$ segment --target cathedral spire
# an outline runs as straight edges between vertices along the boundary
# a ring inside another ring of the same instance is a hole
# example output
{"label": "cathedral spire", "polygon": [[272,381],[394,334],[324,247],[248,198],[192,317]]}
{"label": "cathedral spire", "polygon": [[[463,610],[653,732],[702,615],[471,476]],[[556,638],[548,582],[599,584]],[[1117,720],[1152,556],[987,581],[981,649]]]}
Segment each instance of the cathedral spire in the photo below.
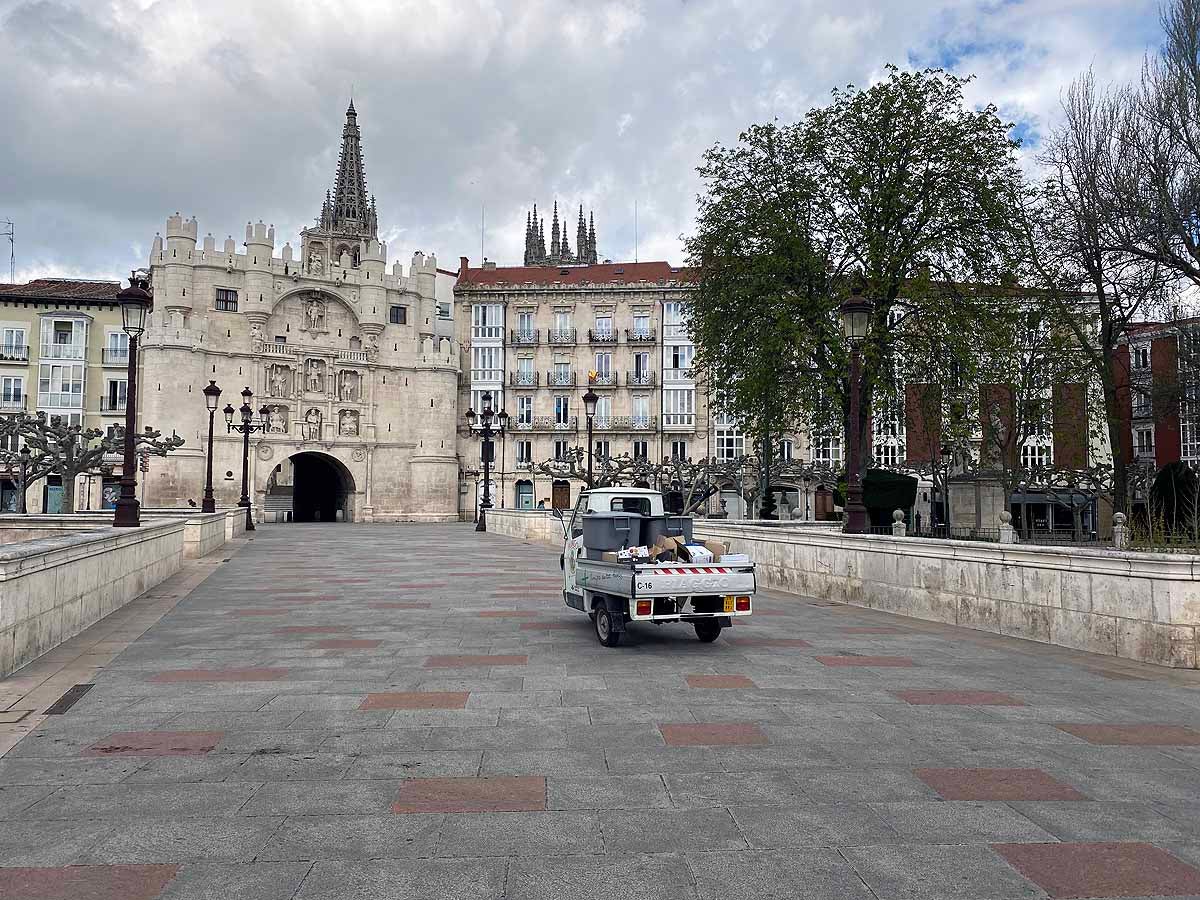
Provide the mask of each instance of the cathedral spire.
{"label": "cathedral spire", "polygon": [[355,108],[352,99],[347,109],[333,194],[331,231],[377,238],[378,231],[373,199],[369,199],[366,188],[360,132]]}
{"label": "cathedral spire", "polygon": [[594,211],[589,214],[589,223],[587,243],[587,252],[585,260],[587,263],[594,264],[598,263],[598,258],[595,229],[594,224]]}
{"label": "cathedral spire", "polygon": [[553,206],[553,210],[550,254],[553,262],[558,262],[561,256],[560,231],[560,226],[557,208],[557,202],[555,201]]}
{"label": "cathedral spire", "polygon": [[576,254],[579,262],[584,263],[588,262],[587,232],[582,203],[579,207],[576,234]]}

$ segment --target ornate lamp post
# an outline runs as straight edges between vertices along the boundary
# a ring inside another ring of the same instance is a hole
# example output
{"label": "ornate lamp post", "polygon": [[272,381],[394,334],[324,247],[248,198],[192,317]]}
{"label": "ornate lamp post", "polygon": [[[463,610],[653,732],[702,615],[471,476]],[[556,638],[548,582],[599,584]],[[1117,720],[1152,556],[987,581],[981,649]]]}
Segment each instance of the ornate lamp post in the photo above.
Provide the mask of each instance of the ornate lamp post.
{"label": "ornate lamp post", "polygon": [[844,336],[850,348],[849,403],[846,518],[843,529],[845,533],[857,534],[866,533],[868,526],[867,510],[863,502],[862,474],[861,469],[860,430],[862,395],[862,359],[861,348],[869,333],[873,305],[871,301],[863,297],[861,288],[856,287],[840,308],[840,317]]}
{"label": "ornate lamp post", "polygon": [[[503,436],[508,424],[509,416],[503,409],[496,415],[492,408],[492,396],[490,392],[484,392],[482,396],[483,409],[478,415],[470,407],[465,414],[468,428],[474,430],[478,421],[480,436],[482,440],[481,452],[483,468],[483,494],[480,504],[476,532],[486,532],[486,510],[492,507],[490,487],[490,478],[491,466],[494,461],[494,443],[493,438]],[[492,424],[494,420],[498,422],[498,427],[494,428]]]}
{"label": "ornate lamp post", "polygon": [[593,437],[593,425],[599,397],[591,386],[591,377],[589,377],[589,386],[582,399],[585,407],[588,449],[587,456],[587,476],[589,490],[593,485],[593,456],[594,452]]}
{"label": "ornate lamp post", "polygon": [[[249,434],[259,431],[265,431],[268,426],[269,409],[264,405],[259,409],[259,422],[254,422],[254,411],[249,402],[254,397],[248,385],[241,393],[243,403],[237,411],[228,403],[223,411],[227,424],[227,431],[243,434],[242,493],[238,506],[246,509],[246,531],[255,531],[249,492],[248,462],[249,456]],[[240,422],[234,422],[235,412],[240,414]]]}
{"label": "ornate lamp post", "polygon": [[140,507],[136,494],[136,460],[135,455],[138,339],[144,332],[148,316],[152,308],[152,296],[149,290],[149,281],[133,272],[130,279],[130,285],[119,293],[117,299],[122,315],[122,326],[129,339],[126,411],[120,498],[115,503],[114,527],[140,527]]}
{"label": "ornate lamp post", "polygon": [[202,512],[209,513],[215,512],[215,502],[212,479],[213,467],[213,446],[214,416],[218,406],[221,390],[216,384],[214,380],[210,380],[208,385],[203,389],[208,415],[208,442],[206,472],[206,484],[202,504]]}

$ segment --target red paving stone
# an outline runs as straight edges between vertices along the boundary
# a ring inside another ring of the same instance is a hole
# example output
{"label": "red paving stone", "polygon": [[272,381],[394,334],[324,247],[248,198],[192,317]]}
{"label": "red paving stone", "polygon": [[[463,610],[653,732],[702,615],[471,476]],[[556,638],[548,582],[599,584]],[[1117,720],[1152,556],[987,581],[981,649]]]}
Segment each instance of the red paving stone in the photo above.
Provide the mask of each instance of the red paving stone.
{"label": "red paving stone", "polygon": [[0,897],[15,900],[155,900],[177,874],[179,866],[173,865],[98,865],[34,868],[0,868]]}
{"label": "red paving stone", "polygon": [[508,812],[542,811],[546,809],[546,789],[545,778],[540,776],[486,776],[415,779],[407,779],[402,783],[398,797],[392,808],[393,812],[402,814]]}
{"label": "red paving stone", "polygon": [[230,611],[230,615],[237,617],[246,617],[284,615],[288,612],[286,609],[235,609]]}
{"label": "red paving stone", "polygon": [[410,610],[421,609],[430,609],[431,604],[427,602],[373,602],[368,604],[369,608],[382,610],[389,609],[406,609]]}
{"label": "red paving stone", "polygon": [[138,732],[120,732],[112,734],[89,747],[82,753],[86,756],[194,756],[206,754],[214,749],[224,736],[224,731],[142,731]]}
{"label": "red paving stone", "polygon": [[755,688],[756,684],[746,676],[738,674],[730,675],[697,674],[687,676],[688,686],[692,688],[713,689]]}
{"label": "red paving stone", "polygon": [[485,610],[478,613],[479,617],[490,618],[535,618],[540,614],[535,611],[501,610]]}
{"label": "red paving stone", "polygon": [[470,692],[380,692],[370,694],[357,709],[364,710],[427,709],[461,709],[465,708]]}
{"label": "red paving stone", "polygon": [[1185,726],[1157,724],[1139,724],[1117,725],[1093,724],[1057,724],[1058,729],[1097,745],[1162,746],[1200,746],[1200,732]]}
{"label": "red paving stone", "polygon": [[429,589],[436,588],[442,588],[448,586],[446,582],[393,582],[390,587],[397,590]]}
{"label": "red paving stone", "polygon": [[160,672],[149,678],[149,682],[160,683],[205,682],[256,682],[281,680],[287,675],[289,670],[285,668],[273,668],[258,667],[254,668],[198,669],[169,670]]}
{"label": "red paving stone", "polygon": [[812,646],[809,642],[801,639],[769,638],[739,637],[728,639],[729,643],[736,646],[753,647],[796,648],[804,648]]}
{"label": "red paving stone", "polygon": [[853,627],[843,627],[838,630],[843,634],[873,635],[903,634],[908,633],[905,629],[885,626],[857,626]]}
{"label": "red paving stone", "polygon": [[1184,863],[1168,852],[1146,843],[1132,842],[1097,843],[993,844],[992,848],[1023,876],[1036,884],[1052,898],[1183,896],[1200,894],[1200,871]]}
{"label": "red paving stone", "polygon": [[1090,799],[1072,787],[1057,780],[1039,769],[948,768],[944,769],[915,769],[914,774],[937,792],[945,801],[1084,801]]}
{"label": "red paving stone", "polygon": [[1003,692],[987,691],[916,690],[890,691],[895,696],[912,705],[955,705],[978,706],[988,705],[997,706],[1026,706],[1024,702]]}
{"label": "red paving stone", "polygon": [[768,744],[768,736],[754,723],[702,723],[700,724],[660,724],[659,729],[667,745],[672,746],[761,745]]}
{"label": "red paving stone", "polygon": [[470,667],[503,666],[523,666],[528,664],[528,657],[524,655],[435,655],[427,658],[424,664],[424,668],[447,668]]}
{"label": "red paving stone", "polygon": [[912,658],[891,656],[816,656],[816,660],[824,665],[834,667],[911,667],[915,665]]}
{"label": "red paving stone", "polygon": [[274,633],[283,635],[288,634],[295,634],[299,635],[308,634],[342,633],[350,630],[348,626],[329,626],[313,625],[311,626],[287,626],[274,629]]}
{"label": "red paving stone", "polygon": [[519,630],[580,630],[580,624],[576,622],[522,622],[519,626]]}
{"label": "red paving stone", "polygon": [[383,644],[383,640],[369,639],[328,639],[314,642],[312,646],[316,649],[373,649],[379,647]]}

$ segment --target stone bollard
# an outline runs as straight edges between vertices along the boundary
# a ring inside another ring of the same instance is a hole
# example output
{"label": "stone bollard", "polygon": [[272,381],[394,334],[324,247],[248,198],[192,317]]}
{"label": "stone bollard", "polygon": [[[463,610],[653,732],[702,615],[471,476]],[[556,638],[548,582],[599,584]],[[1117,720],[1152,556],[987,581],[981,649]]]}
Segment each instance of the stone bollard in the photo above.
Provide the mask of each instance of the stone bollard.
{"label": "stone bollard", "polygon": [[1126,526],[1127,517],[1125,513],[1118,512],[1113,514],[1113,547],[1118,550],[1126,548],[1128,540],[1128,530]]}
{"label": "stone bollard", "polygon": [[899,537],[906,537],[906,525],[904,521],[904,514],[902,510],[896,508],[893,512],[892,536]]}
{"label": "stone bollard", "polygon": [[999,542],[1003,544],[1012,544],[1016,543],[1016,532],[1012,525],[1012,513],[1006,510],[1002,510],[999,515],[1001,523],[999,527]]}

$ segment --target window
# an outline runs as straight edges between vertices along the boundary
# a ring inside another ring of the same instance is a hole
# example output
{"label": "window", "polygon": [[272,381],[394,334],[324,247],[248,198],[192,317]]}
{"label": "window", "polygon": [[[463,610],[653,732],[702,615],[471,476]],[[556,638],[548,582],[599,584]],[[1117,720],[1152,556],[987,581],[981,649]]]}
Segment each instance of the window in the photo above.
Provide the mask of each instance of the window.
{"label": "window", "polygon": [[1146,369],[1150,368],[1150,348],[1144,345],[1132,348],[1131,352],[1132,360],[1132,367],[1135,369]]}
{"label": "window", "polygon": [[666,302],[663,306],[664,315],[663,324],[664,338],[681,338],[687,336],[687,326],[681,303],[677,302]]}
{"label": "window", "polygon": [[674,345],[668,348],[667,357],[667,371],[664,377],[668,380],[688,380],[692,376],[690,371],[694,357],[694,346],[688,344],[684,345]]}
{"label": "window", "polygon": [[633,327],[632,331],[635,338],[645,339],[649,337],[650,333],[650,315],[635,315],[633,318]]}
{"label": "window", "polygon": [[607,427],[611,418],[611,412],[612,398],[609,396],[601,396],[597,401],[596,407],[595,420],[597,427]]}
{"label": "window", "polygon": [[562,332],[569,331],[572,327],[572,320],[570,311],[556,311],[554,315],[555,317],[555,330]]}
{"label": "window", "polygon": [[481,381],[498,382],[503,379],[503,348],[498,346],[472,347],[472,381]]}
{"label": "window", "polygon": [[87,321],[82,319],[43,319],[41,329],[41,357],[53,359],[84,359],[87,337]]}
{"label": "window", "polygon": [[101,407],[103,411],[124,411],[126,405],[127,391],[127,379],[106,379],[105,394],[102,401]]}
{"label": "window", "polygon": [[1045,467],[1051,465],[1052,457],[1052,447],[1043,441],[1024,443],[1021,452],[1022,467],[1031,468]]}
{"label": "window", "polygon": [[517,425],[531,425],[533,416],[533,398],[530,396],[517,396]]}
{"label": "window", "polygon": [[[496,389],[476,389],[471,391],[471,408],[478,413],[482,413],[485,406],[490,406],[494,413],[498,413],[504,407],[502,392]],[[490,399],[485,403],[483,399],[484,394],[490,394]]]}
{"label": "window", "polygon": [[[532,357],[523,357],[518,359],[518,365],[517,370],[520,375],[525,376],[532,376],[534,360]],[[532,384],[532,379],[528,382]]]}
{"label": "window", "polygon": [[516,459],[518,464],[528,464],[532,463],[532,441],[528,440],[518,440],[516,443]]}
{"label": "window", "polygon": [[24,328],[10,327],[0,328],[0,359],[25,359],[27,354],[26,332]]}
{"label": "window", "polygon": [[613,354],[610,352],[600,352],[595,354],[595,371],[598,378],[606,380],[611,377]]}
{"label": "window", "polygon": [[599,459],[608,459],[611,455],[611,448],[610,441],[606,440],[598,440],[594,442],[594,454]]}
{"label": "window", "polygon": [[595,332],[597,336],[610,337],[613,333],[613,320],[611,315],[597,315],[595,318]]}
{"label": "window", "polygon": [[650,355],[649,351],[640,351],[633,354],[634,370],[635,380],[639,382],[646,380],[650,372]]}
{"label": "window", "polygon": [[634,427],[648,427],[650,422],[650,397],[643,395],[632,397],[632,418]]}
{"label": "window", "polygon": [[235,312],[238,310],[238,296],[236,290],[223,288],[216,288],[215,310]]}
{"label": "window", "polygon": [[718,459],[728,461],[736,459],[744,454],[744,436],[737,428],[725,427],[716,429],[716,455]]}
{"label": "window", "polygon": [[794,442],[790,439],[784,439],[780,441],[778,453],[779,460],[784,461],[792,461],[794,457]]}
{"label": "window", "polygon": [[553,384],[560,385],[567,385],[571,383],[570,362],[555,362],[553,365]]}
{"label": "window", "polygon": [[687,441],[681,440],[676,440],[671,442],[671,458],[674,460],[685,460],[688,458],[687,453]]}
{"label": "window", "polygon": [[565,440],[554,440],[554,459],[557,461],[563,461],[569,456],[569,442]]}
{"label": "window", "polygon": [[24,376],[5,376],[0,378],[0,407],[24,407]]}
{"label": "window", "polygon": [[1154,457],[1154,433],[1152,428],[1142,428],[1135,431],[1135,457]]}
{"label": "window", "polygon": [[43,364],[39,367],[39,384],[38,407],[50,410],[67,409],[82,409],[84,405],[83,400],[84,368],[81,364],[71,365]]}
{"label": "window", "polygon": [[643,440],[635,440],[633,443],[633,459],[646,460],[648,457],[648,442]]}
{"label": "window", "polygon": [[841,442],[840,436],[830,436],[820,437],[814,436],[811,445],[811,461],[815,464],[833,467],[841,464],[842,457]]}
{"label": "window", "polygon": [[452,319],[452,302],[448,300],[439,300],[437,303],[437,314],[440,319]]}
{"label": "window", "polygon": [[900,463],[900,448],[898,444],[894,443],[883,443],[876,444],[873,450],[873,454],[876,466],[882,468],[898,468]]}
{"label": "window", "polygon": [[123,331],[111,331],[106,333],[103,360],[107,364],[118,364],[128,361],[129,336]]}
{"label": "window", "polygon": [[567,425],[569,422],[569,397],[560,395],[554,397],[554,421],[556,425]]}
{"label": "window", "polygon": [[516,491],[517,509],[529,510],[534,508],[534,492],[533,483],[523,480],[516,483]]}
{"label": "window", "polygon": [[527,340],[531,340],[534,333],[534,313],[531,311],[520,311],[517,316],[517,329],[518,339]]}
{"label": "window", "polygon": [[503,338],[503,307],[499,304],[473,304],[472,309],[472,338]]}
{"label": "window", "polygon": [[389,323],[402,325],[407,324],[407,308],[403,306],[389,306]]}
{"label": "window", "polygon": [[689,426],[693,424],[694,414],[694,390],[668,390],[663,393],[663,426]]}
{"label": "window", "polygon": [[1150,392],[1145,390],[1134,389],[1132,401],[1132,413],[1134,417],[1142,418],[1152,416],[1152,401]]}

